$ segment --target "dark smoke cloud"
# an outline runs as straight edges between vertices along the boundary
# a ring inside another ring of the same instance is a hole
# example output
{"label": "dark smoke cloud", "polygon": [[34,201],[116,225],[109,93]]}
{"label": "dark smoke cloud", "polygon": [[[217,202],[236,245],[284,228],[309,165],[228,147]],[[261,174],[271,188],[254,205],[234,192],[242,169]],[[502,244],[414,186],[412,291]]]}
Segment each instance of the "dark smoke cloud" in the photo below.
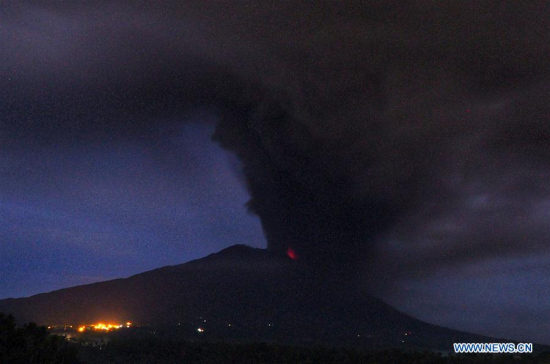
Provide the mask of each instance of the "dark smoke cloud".
{"label": "dark smoke cloud", "polygon": [[544,183],[548,175],[548,91],[550,44],[548,6],[541,2],[528,3],[507,1],[489,5],[477,2],[437,3],[422,1],[320,3],[303,1],[232,3],[211,1],[139,5],[106,3],[60,5],[55,3],[3,5],[0,35],[4,48],[0,56],[2,119],[0,139],[9,148],[39,147],[59,143],[69,144],[108,138],[132,138],[159,148],[155,141],[162,126],[175,124],[178,117],[198,107],[212,108],[222,116],[214,138],[243,161],[245,177],[252,197],[248,207],[261,218],[270,249],[285,251],[291,245],[302,259],[325,271],[362,272],[381,256],[394,273],[421,270],[426,273],[440,266],[510,254],[536,252],[546,249],[548,191]]}

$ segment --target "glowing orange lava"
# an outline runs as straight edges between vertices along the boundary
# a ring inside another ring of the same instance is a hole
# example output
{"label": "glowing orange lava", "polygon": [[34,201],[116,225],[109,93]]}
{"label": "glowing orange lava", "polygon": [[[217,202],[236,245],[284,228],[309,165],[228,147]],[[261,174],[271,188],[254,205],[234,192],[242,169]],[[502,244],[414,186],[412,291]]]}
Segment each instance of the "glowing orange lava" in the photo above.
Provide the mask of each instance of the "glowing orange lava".
{"label": "glowing orange lava", "polygon": [[287,256],[292,259],[294,260],[298,259],[298,257],[295,251],[290,247],[287,250]]}

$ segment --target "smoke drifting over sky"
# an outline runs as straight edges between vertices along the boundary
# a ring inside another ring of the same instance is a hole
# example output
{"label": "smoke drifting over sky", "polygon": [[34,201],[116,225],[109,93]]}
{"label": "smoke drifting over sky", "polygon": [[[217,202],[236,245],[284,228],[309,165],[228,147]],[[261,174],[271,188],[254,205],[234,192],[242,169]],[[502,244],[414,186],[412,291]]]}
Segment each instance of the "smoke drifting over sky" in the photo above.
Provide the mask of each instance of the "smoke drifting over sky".
{"label": "smoke drifting over sky", "polygon": [[[295,1],[286,3],[246,2],[237,4],[213,1],[133,5],[129,3],[58,4],[33,2],[1,5],[0,100],[0,160],[3,177],[0,191],[4,210],[10,201],[57,199],[64,201],[86,198],[79,191],[99,191],[96,196],[107,200],[98,213],[126,208],[157,216],[160,225],[166,202],[197,193],[182,176],[200,175],[202,180],[220,178],[200,170],[192,141],[175,142],[182,128],[191,128],[195,136],[217,121],[214,140],[239,157],[250,196],[249,209],[259,216],[270,248],[285,251],[290,245],[300,257],[328,274],[358,277],[392,301],[410,310],[422,306],[397,297],[408,289],[420,296],[436,288],[443,271],[461,274],[467,287],[480,287],[486,283],[466,282],[470,276],[485,277],[492,272],[475,273],[482,266],[532,265],[517,293],[507,288],[494,296],[496,301],[514,302],[525,287],[549,287],[541,268],[550,264],[548,252],[550,193],[548,189],[550,132],[548,94],[550,44],[548,4],[504,1],[493,5],[476,2],[436,3],[421,1],[322,3]],[[529,329],[529,322],[538,321],[550,304],[548,297],[528,297],[536,317],[514,332],[550,342],[550,338]],[[103,176],[81,165],[91,153],[103,153],[112,170],[101,169]],[[55,194],[59,183],[72,186],[71,196]],[[17,232],[4,233],[6,241],[21,239]],[[117,190],[134,191],[119,199]],[[460,329],[460,318],[450,322]],[[166,232],[179,224],[172,220]],[[492,330],[506,336],[505,328]],[[151,191],[168,191],[146,197]],[[133,164],[136,171],[123,170]]]}

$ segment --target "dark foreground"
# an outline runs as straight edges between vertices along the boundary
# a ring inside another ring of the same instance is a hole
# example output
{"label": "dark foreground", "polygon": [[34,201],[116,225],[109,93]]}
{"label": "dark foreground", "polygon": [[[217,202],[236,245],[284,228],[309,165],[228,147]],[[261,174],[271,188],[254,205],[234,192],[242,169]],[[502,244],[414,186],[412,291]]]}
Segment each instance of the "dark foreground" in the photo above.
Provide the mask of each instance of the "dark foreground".
{"label": "dark foreground", "polygon": [[550,352],[537,352],[533,354],[514,355],[508,354],[495,355],[481,354],[467,354],[457,355],[446,353],[415,350],[369,350],[354,348],[335,348],[316,346],[295,346],[269,343],[219,342],[181,340],[157,336],[156,332],[147,330],[147,335],[142,331],[130,330],[121,335],[105,334],[92,332],[78,336],[60,336],[51,334],[47,328],[32,323],[17,327],[14,318],[0,313],[0,364],[35,364],[46,363],[50,364],[151,363],[167,364],[180,363],[306,363],[367,363],[378,364],[421,363],[425,364],[470,363],[550,363]]}
{"label": "dark foreground", "polygon": [[3,325],[0,337],[0,363],[20,364],[56,364],[151,363],[167,364],[180,363],[309,363],[369,363],[378,364],[421,363],[425,364],[472,363],[550,363],[550,353],[543,353],[524,355],[495,355],[469,354],[457,355],[437,352],[388,350],[368,351],[359,349],[343,348],[286,346],[266,343],[231,343],[195,342],[157,338],[114,338],[108,341],[92,344],[86,341],[69,341],[60,336],[50,335],[45,328],[30,324],[8,332]]}
{"label": "dark foreground", "polygon": [[475,354],[449,355],[425,351],[405,352],[394,350],[386,350],[373,352],[351,349],[334,349],[323,347],[302,347],[282,346],[264,343],[242,344],[214,343],[196,343],[149,339],[131,340],[113,340],[101,347],[82,347],[80,353],[80,359],[89,364],[110,363],[217,363],[337,363],[408,364],[421,363],[425,364],[478,363],[550,363],[550,356],[546,354],[533,354],[518,356],[503,354],[499,355]]}

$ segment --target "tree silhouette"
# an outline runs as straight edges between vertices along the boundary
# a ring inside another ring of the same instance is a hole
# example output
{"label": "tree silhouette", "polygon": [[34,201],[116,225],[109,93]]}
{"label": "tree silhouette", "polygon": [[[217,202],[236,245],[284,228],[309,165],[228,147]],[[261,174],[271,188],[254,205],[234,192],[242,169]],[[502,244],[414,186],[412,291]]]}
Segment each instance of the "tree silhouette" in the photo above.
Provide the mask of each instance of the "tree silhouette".
{"label": "tree silhouette", "polygon": [[0,363],[20,364],[40,364],[44,363],[61,364],[67,364],[78,363],[77,354],[77,350],[68,344],[63,337],[50,335],[45,327],[30,323],[18,328],[15,319],[12,315],[6,315],[0,312]]}

